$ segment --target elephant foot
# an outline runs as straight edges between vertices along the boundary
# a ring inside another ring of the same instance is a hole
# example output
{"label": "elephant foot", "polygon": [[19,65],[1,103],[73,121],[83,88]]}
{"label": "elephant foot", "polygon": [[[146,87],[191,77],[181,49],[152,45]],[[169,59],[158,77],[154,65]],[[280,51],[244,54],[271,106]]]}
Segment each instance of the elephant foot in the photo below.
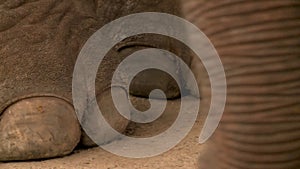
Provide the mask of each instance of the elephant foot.
{"label": "elephant foot", "polygon": [[[0,161],[14,161],[40,159],[50,158],[64,156],[71,153],[78,144],[79,143],[85,147],[98,146],[89,137],[85,132],[82,132],[74,110],[73,106],[64,100],[56,97],[44,96],[46,97],[34,97],[21,100],[11,105],[3,111],[0,117]],[[110,125],[112,127],[120,133],[124,132],[129,122],[129,120],[122,116],[115,107],[112,98],[110,90],[106,90],[97,97],[98,104],[104,117]],[[116,139],[117,136],[109,132],[103,131],[104,135],[99,139],[103,140],[103,145]],[[120,88],[114,88],[118,97],[126,97],[126,91]]]}
{"label": "elephant foot", "polygon": [[[110,126],[120,133],[126,132],[125,131],[129,123],[129,120],[121,115],[115,106],[112,99],[111,90],[109,89],[98,95],[97,99],[98,105],[100,109],[102,114],[107,122],[108,122]],[[117,139],[118,135],[115,135],[115,134],[108,131],[103,131],[104,135],[99,136],[102,138],[97,138],[98,144],[105,144],[112,141]],[[90,147],[97,146],[97,144],[92,141],[88,135],[84,132],[82,132],[81,141],[81,145],[85,147]],[[125,90],[121,88],[117,87],[112,88],[115,92],[117,97],[122,98],[126,98],[127,94]],[[126,114],[130,115],[128,104],[122,106],[122,110],[127,111]],[[95,132],[97,132],[97,129],[95,129]],[[105,130],[104,127],[101,129]],[[91,117],[94,118],[98,118],[96,117]],[[92,126],[93,128],[96,126]]]}
{"label": "elephant foot", "polygon": [[73,107],[67,102],[61,99],[53,97],[34,97],[21,100],[10,106],[3,112],[0,121],[0,161],[26,160],[35,159],[51,158],[52,157],[63,156],[72,152],[80,140],[80,128]]}

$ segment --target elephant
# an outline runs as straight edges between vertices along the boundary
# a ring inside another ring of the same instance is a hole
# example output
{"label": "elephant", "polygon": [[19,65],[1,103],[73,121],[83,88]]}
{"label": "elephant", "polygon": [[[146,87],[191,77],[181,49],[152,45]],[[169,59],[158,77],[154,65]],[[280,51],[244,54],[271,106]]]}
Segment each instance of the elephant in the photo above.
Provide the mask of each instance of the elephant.
{"label": "elephant", "polygon": [[[39,0],[35,1],[27,0],[8,1],[2,0],[0,4],[0,106],[0,161],[32,160],[58,157],[70,154],[78,145],[85,146],[95,146],[94,142],[82,131],[75,113],[72,100],[72,75],[75,63],[80,50],[89,37],[104,25],[120,17],[139,12],[162,12],[180,16],[180,6],[178,1],[170,0],[157,1],[137,0],[89,0],[85,1],[81,0]],[[155,35],[140,35],[124,40],[112,48],[104,59],[98,71],[95,85],[98,104],[107,120],[116,131],[123,132],[130,121],[119,115],[112,102],[110,90],[110,80],[114,70],[124,57],[138,50],[150,47],[161,48],[177,53],[184,52],[183,48],[179,47],[168,38]],[[179,97],[177,86],[172,78],[156,70],[149,70],[139,75],[133,80],[129,94],[138,98],[146,97],[152,89],[161,88],[169,99]],[[106,135],[102,145],[117,138],[113,135]],[[116,89],[120,95],[127,93],[123,88]],[[190,61],[187,55],[186,62]]]}
{"label": "elephant", "polygon": [[[300,165],[299,117],[300,84],[299,13],[299,2],[295,0],[251,1],[184,0],[180,2],[172,0],[130,0],[115,0],[107,1],[101,0],[73,1],[45,0],[31,1],[27,0],[7,1],[2,0],[0,4],[0,138],[0,161],[26,160],[52,158],[70,154],[79,143],[87,147],[95,145],[81,129],[72,104],[72,74],[78,53],[88,38],[101,27],[113,20],[132,13],[152,11],[170,13],[178,16],[182,15],[195,24],[207,35],[217,50],[224,65],[227,81],[227,102],[223,118],[213,137],[205,145],[205,150],[198,159],[200,168],[259,169],[297,169]],[[166,37],[141,35],[123,41],[108,53],[99,69],[95,85],[99,105],[110,124],[118,131],[123,132],[129,121],[118,114],[111,101],[110,86],[108,79],[112,78],[112,73],[121,60],[135,51],[149,47],[162,48],[178,54],[190,66],[196,77],[200,90],[204,110],[208,107],[210,98],[210,85],[204,67],[199,65],[200,61],[181,45]],[[168,99],[175,99],[180,97],[177,86],[171,77],[155,70],[151,70],[137,76],[130,87],[130,94],[137,98],[145,98],[153,88],[160,88],[165,92]],[[108,136],[104,144],[115,139],[115,136]],[[127,91],[118,88],[120,95]],[[183,11],[181,15],[181,3]]]}
{"label": "elephant", "polygon": [[[220,124],[213,136],[205,145],[205,150],[199,158],[199,167],[208,169],[300,169],[300,67],[300,1],[291,0],[257,1],[241,1],[231,0],[221,1],[213,0],[209,1],[201,0],[183,0],[184,16],[202,30],[212,42],[219,54],[225,70],[227,83],[227,98],[225,110]],[[207,77],[201,66],[195,65],[196,61],[192,61],[192,68],[198,75],[199,83],[202,93],[204,103],[209,103],[210,95],[210,88]]]}

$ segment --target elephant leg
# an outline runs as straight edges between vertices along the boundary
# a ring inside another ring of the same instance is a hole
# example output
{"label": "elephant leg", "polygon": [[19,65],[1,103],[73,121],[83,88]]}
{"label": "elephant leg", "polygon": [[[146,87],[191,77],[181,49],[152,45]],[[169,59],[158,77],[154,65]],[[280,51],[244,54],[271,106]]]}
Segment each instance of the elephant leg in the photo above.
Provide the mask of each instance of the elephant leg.
{"label": "elephant leg", "polygon": [[[81,133],[79,124],[74,111],[71,100],[71,78],[73,66],[81,43],[86,39],[91,32],[85,33],[78,37],[78,31],[84,31],[96,23],[91,19],[87,19],[89,15],[85,13],[90,4],[82,5],[81,13],[76,12],[76,3],[68,1],[47,1],[1,1],[0,4],[0,73],[0,142],[0,161],[22,160],[47,158],[66,155],[73,151],[80,140]],[[77,27],[76,26],[77,20],[81,21],[81,25]]]}
{"label": "elephant leg", "polygon": [[[169,5],[172,0],[152,1],[144,0],[140,1],[114,0],[110,1],[98,0],[89,0],[85,1],[79,0],[48,0],[28,1],[0,1],[0,8],[0,117],[0,161],[37,159],[61,156],[71,153],[80,140],[81,131],[73,108],[71,96],[72,82],[72,75],[77,56],[81,48],[89,37],[96,31],[108,22],[131,13],[151,11],[174,13],[178,10],[178,6]],[[108,90],[113,69],[119,62],[118,55],[106,56],[102,69],[100,67],[97,78],[96,93],[101,107],[107,111],[107,116],[111,121],[112,126],[124,130],[129,120],[121,120],[107,100],[110,96]],[[92,143],[86,141],[88,145]]]}
{"label": "elephant leg", "polygon": [[[219,53],[225,69],[228,85],[227,104],[222,121],[211,141],[207,145],[207,149],[200,159],[200,168],[219,169],[296,169],[300,168],[300,72],[300,28],[300,2],[291,0],[257,1],[215,1],[188,0],[184,2],[187,18],[191,20],[205,32],[215,46]],[[203,90],[210,88],[204,83]]]}

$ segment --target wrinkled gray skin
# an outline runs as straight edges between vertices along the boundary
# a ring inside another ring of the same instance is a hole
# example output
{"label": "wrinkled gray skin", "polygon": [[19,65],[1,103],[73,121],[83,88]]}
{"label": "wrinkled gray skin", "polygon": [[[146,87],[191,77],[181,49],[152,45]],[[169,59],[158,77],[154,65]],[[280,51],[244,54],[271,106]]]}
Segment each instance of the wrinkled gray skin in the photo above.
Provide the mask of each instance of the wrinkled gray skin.
{"label": "wrinkled gray skin", "polygon": [[[138,12],[147,12],[151,11],[164,12],[179,15],[179,4],[173,0],[83,0],[0,0],[0,118],[0,161],[39,159],[61,156],[71,153],[81,140],[81,144],[88,146],[95,145],[81,130],[72,105],[71,94],[73,69],[78,54],[87,39],[96,31],[107,23],[122,16]],[[123,58],[137,50],[149,47],[163,48],[178,54],[182,52],[171,40],[163,37],[158,37],[151,40],[146,36],[138,36],[124,41],[110,51],[99,69],[96,81],[96,92],[100,108],[111,125],[122,133],[128,124],[128,120],[120,116],[113,106],[109,89],[112,72]],[[179,96],[176,84],[170,77],[164,74],[158,78],[158,71],[148,71],[135,79],[131,87],[131,94],[138,96],[146,97],[152,88],[160,88],[165,91],[168,98],[174,98]],[[107,139],[103,143],[113,140],[115,136],[106,136]],[[152,83],[144,79],[155,79],[158,83]],[[119,92],[126,92],[120,88]]]}
{"label": "wrinkled gray skin", "polygon": [[[205,32],[215,46],[219,53],[225,69],[228,86],[227,101],[223,119],[212,140],[206,144],[206,152],[201,154],[199,165],[201,169],[300,169],[300,163],[300,39],[300,1],[294,0],[282,0],[242,1],[228,0],[224,1],[214,0],[209,1],[199,0],[184,0],[185,16]],[[193,63],[192,68],[198,70],[202,92],[204,102],[209,102],[209,86],[202,69]]]}
{"label": "wrinkled gray skin", "polygon": [[[226,71],[228,86],[228,98],[225,113],[220,126],[211,141],[206,145],[207,149],[200,158],[199,167],[207,169],[300,169],[300,130],[300,104],[300,60],[299,37],[300,33],[299,10],[300,2],[296,0],[252,1],[237,1],[231,0],[225,1],[183,0],[187,18],[197,24],[208,36],[216,47],[220,55]],[[81,134],[79,125],[76,119],[71,100],[71,76],[78,52],[88,37],[107,22],[130,13],[145,11],[160,11],[172,13],[177,13],[176,6],[173,0],[156,1],[142,0],[82,1],[76,0],[7,1],[0,1],[0,112],[2,113],[0,121],[0,160],[24,160],[62,156],[71,152],[80,140]],[[99,70],[99,77],[96,84],[99,100],[105,100],[99,106],[107,111],[107,115],[113,125],[122,132],[128,122],[117,115],[110,101],[108,89],[110,83],[105,79],[110,77],[114,66],[118,65],[119,59],[137,50],[153,44],[157,47],[165,48],[178,53],[184,53],[166,39],[162,38],[153,43],[149,43],[147,38],[142,37],[130,39],[111,52],[107,58],[103,68]],[[193,60],[191,67],[198,77],[204,103],[209,103],[209,85],[203,69]],[[146,93],[142,90],[147,82],[137,79],[131,89],[131,94],[145,97]],[[169,98],[178,97],[178,90],[168,90],[168,83],[161,83],[172,81],[164,76],[157,85],[165,90]],[[141,79],[154,79],[155,72],[142,75]],[[84,136],[81,142],[88,145],[92,143]],[[157,86],[151,84],[146,91]],[[189,63],[188,56],[181,55]],[[112,57],[117,55],[122,57]]]}

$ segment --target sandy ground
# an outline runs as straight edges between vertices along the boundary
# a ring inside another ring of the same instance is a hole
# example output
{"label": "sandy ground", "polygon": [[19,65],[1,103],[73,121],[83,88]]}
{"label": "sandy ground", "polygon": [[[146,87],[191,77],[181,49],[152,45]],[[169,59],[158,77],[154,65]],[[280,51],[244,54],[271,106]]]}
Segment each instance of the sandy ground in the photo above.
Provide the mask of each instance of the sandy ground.
{"label": "sandy ground", "polygon": [[[82,150],[75,150],[73,154],[62,158],[58,158],[40,161],[22,162],[0,163],[0,169],[67,169],[71,168],[80,169],[148,169],[175,169],[179,168],[190,169],[196,169],[198,164],[198,158],[203,148],[204,147],[197,142],[203,123],[203,115],[200,115],[191,131],[185,139],[180,142],[176,147],[165,153],[155,157],[139,159],[133,159],[117,156],[105,151],[98,147]],[[157,134],[169,127],[177,116],[177,112],[173,110],[178,110],[178,101],[171,101],[168,105],[164,114],[159,119],[152,123],[145,125],[130,124],[128,131],[129,135],[136,137],[143,137]]]}

